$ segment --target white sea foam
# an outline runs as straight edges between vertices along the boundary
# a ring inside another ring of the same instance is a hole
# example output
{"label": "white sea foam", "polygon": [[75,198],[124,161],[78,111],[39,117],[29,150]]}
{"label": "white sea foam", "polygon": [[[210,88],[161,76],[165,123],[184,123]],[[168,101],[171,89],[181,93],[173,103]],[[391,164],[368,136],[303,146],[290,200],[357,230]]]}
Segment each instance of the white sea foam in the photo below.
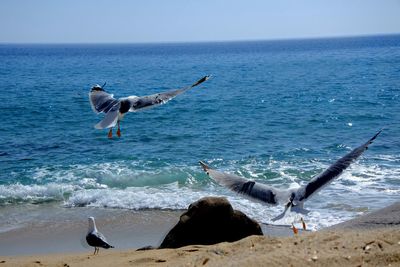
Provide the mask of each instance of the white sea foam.
{"label": "white sea foam", "polygon": [[[74,192],[71,196],[65,203],[66,207],[88,206],[92,207],[111,208],[121,208],[137,210],[148,209],[185,209],[193,202],[203,197],[210,196],[224,196],[230,201],[234,209],[240,210],[244,212],[249,216],[260,222],[267,223],[273,223],[271,219],[280,214],[283,210],[283,206],[272,206],[266,205],[249,200],[224,189],[212,189],[201,191],[194,190],[186,187],[180,187],[175,183],[167,186],[159,188],[143,187],[134,187],[123,189],[99,189],[81,190]],[[311,208],[312,211],[306,218],[309,229],[316,229],[334,224],[345,220],[351,218],[356,214],[361,213],[354,211],[336,211],[332,214],[332,209],[325,209],[322,207]],[[279,221],[278,224],[289,223],[296,217],[289,217],[283,221]]]}
{"label": "white sea foam", "polygon": [[208,194],[204,191],[195,191],[185,187],[180,187],[177,182],[168,185],[159,187],[131,187],[123,189],[100,189],[80,190],[73,193],[65,204],[67,206],[88,206],[97,207],[124,208],[137,210],[144,209],[186,209],[190,203]]}
{"label": "white sea foam", "polygon": [[[36,169],[32,174],[32,178],[37,184],[24,185],[20,184],[0,185],[0,205],[6,203],[61,201],[66,207],[89,206],[93,207],[131,209],[135,210],[148,209],[185,209],[193,202],[204,196],[226,196],[235,209],[239,209],[258,221],[266,223],[272,223],[271,219],[283,212],[283,206],[270,206],[251,201],[216,184],[203,173],[197,165],[189,166],[170,166],[165,164],[157,167],[155,163],[131,162],[118,162],[89,165],[74,165],[67,168],[54,166]],[[305,218],[310,229],[317,229],[337,223],[351,218],[366,211],[382,207],[400,199],[398,178],[400,174],[400,168],[396,167],[399,159],[391,156],[384,156],[374,159],[374,163],[362,160],[355,163],[335,181],[305,203],[305,208],[311,211]],[[270,185],[282,188],[295,188],[305,184],[311,177],[330,165],[314,160],[291,162],[280,161],[271,158],[265,162],[253,159],[246,161],[224,163],[223,160],[215,160],[213,165],[225,164],[229,168],[217,167],[225,171],[242,175]],[[287,220],[293,220],[297,218],[288,217]]]}
{"label": "white sea foam", "polygon": [[44,185],[24,185],[20,184],[4,185],[0,185],[0,201],[4,203],[21,202],[33,201],[38,202],[50,200],[63,200],[65,195],[72,192],[78,187],[73,185],[67,184],[61,184],[51,183]]}

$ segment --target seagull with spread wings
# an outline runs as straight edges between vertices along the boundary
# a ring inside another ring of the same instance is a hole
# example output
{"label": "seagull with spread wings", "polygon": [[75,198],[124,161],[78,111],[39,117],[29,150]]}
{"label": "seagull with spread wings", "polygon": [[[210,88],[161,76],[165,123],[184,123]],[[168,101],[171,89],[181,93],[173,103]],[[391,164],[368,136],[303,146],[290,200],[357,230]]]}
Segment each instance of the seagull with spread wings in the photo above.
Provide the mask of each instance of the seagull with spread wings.
{"label": "seagull with spread wings", "polygon": [[192,85],[182,88],[146,96],[132,96],[116,99],[109,93],[104,90],[105,83],[103,86],[97,85],[93,86],[89,94],[89,101],[94,112],[98,113],[105,113],[104,119],[95,125],[95,129],[103,129],[110,128],[108,135],[109,138],[112,138],[112,129],[118,124],[117,136],[121,137],[120,122],[127,112],[136,112],[147,108],[151,108],[159,105],[164,104],[178,95],[183,93],[209,79],[210,76],[205,76]]}
{"label": "seagull with spread wings", "polygon": [[246,196],[254,200],[273,205],[285,204],[284,212],[271,220],[275,221],[284,217],[287,211],[292,211],[305,214],[309,212],[303,208],[304,202],[310,198],[314,194],[330,183],[336,178],[340,176],[345,169],[362,154],[381,132],[381,130],[372,137],[372,138],[362,145],[354,149],[343,157],[338,160],[324,171],[311,179],[311,181],[297,189],[282,190],[260,183],[240,177],[239,176],[218,171],[211,168],[202,161],[199,162],[206,173],[215,181],[219,184],[228,188],[233,191]]}

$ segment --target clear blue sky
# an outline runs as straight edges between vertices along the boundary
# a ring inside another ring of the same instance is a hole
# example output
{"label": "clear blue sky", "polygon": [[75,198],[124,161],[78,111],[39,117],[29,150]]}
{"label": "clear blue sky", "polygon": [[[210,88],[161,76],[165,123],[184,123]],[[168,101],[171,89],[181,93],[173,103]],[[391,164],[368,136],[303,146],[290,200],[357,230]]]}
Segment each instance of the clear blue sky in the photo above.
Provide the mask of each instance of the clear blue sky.
{"label": "clear blue sky", "polygon": [[0,43],[118,43],[157,42],[181,42],[235,40],[253,40],[342,36],[400,33],[400,0],[336,0],[332,1],[316,0],[195,0],[48,0],[0,0]]}

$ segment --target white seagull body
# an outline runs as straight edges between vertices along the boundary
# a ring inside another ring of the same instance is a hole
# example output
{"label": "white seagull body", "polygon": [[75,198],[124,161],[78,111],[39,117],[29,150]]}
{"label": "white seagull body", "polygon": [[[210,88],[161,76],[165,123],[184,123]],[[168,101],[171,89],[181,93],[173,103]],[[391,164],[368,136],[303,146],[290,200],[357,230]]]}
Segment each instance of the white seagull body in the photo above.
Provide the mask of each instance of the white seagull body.
{"label": "white seagull body", "polygon": [[109,244],[103,234],[97,231],[95,221],[93,217],[88,217],[89,225],[88,233],[86,236],[86,240],[89,245],[96,248],[95,249],[94,254],[98,253],[100,247],[107,249],[111,248],[115,248],[113,246]]}
{"label": "white seagull body", "polygon": [[281,204],[285,204],[285,208],[282,214],[272,219],[274,221],[283,218],[288,210],[300,213],[309,213],[303,207],[304,202],[320,190],[325,186],[332,182],[335,178],[339,177],[344,170],[364,152],[373,141],[380,133],[380,131],[364,144],[356,148],[338,160],[324,171],[310,180],[307,184],[297,189],[280,190],[273,187],[240,177],[236,175],[225,173],[212,169],[203,162],[201,160],[200,163],[206,173],[215,181],[221,185],[226,187],[237,193],[242,194],[254,200],[273,205]]}
{"label": "white seagull body", "polygon": [[110,128],[109,137],[112,138],[112,129],[118,123],[118,128],[117,135],[120,136],[120,132],[119,123],[127,112],[135,112],[154,107],[166,103],[170,100],[209,79],[210,76],[204,76],[204,77],[191,85],[183,88],[146,96],[132,96],[116,99],[102,88],[102,86],[97,85],[93,86],[89,94],[89,101],[94,112],[99,113],[105,113],[104,119],[95,125],[95,129],[101,129]]}

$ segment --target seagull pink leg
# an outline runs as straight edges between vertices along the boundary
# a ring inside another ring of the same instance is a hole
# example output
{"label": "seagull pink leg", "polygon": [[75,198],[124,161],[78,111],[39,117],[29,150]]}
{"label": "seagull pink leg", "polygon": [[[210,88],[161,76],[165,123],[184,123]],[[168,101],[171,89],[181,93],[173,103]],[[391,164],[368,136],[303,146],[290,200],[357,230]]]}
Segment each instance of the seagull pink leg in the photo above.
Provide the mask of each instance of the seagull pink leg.
{"label": "seagull pink leg", "polygon": [[118,126],[117,135],[119,137],[121,137],[120,124],[119,120],[118,122]]}
{"label": "seagull pink leg", "polygon": [[297,235],[298,234],[298,230],[294,225],[292,222],[292,229],[294,234]]}
{"label": "seagull pink leg", "polygon": [[304,231],[306,231],[306,224],[303,219],[301,216],[301,218],[302,226]]}
{"label": "seagull pink leg", "polygon": [[108,138],[110,138],[111,140],[112,136],[112,129],[111,127],[108,134]]}

